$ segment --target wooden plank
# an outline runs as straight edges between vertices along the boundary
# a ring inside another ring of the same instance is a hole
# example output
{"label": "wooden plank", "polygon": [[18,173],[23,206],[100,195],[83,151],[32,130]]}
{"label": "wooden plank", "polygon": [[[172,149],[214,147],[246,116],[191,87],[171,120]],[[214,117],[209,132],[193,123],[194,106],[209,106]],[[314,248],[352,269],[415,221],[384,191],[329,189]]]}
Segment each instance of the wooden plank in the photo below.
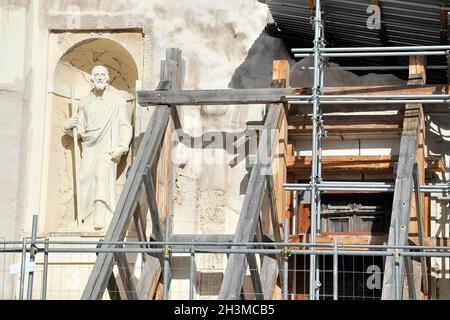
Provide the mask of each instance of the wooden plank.
{"label": "wooden plank", "polygon": [[[278,141],[276,147],[276,149],[272,163],[272,174],[274,183],[271,190],[269,189],[269,193],[272,193],[275,198],[277,221],[279,222],[283,221],[286,216],[287,194],[282,186],[287,182],[287,167],[288,145],[288,139],[287,118],[286,116],[287,108],[286,104],[281,110],[277,125],[278,135]],[[273,79],[272,86],[285,87],[289,87],[289,73],[290,75],[289,62],[286,60],[275,60],[273,63]],[[278,227],[283,226],[280,223]]]}
{"label": "wooden plank", "polygon": [[[105,241],[119,241],[124,239],[131,217],[137,205],[140,191],[142,177],[147,169],[147,165],[153,163],[157,155],[156,151],[161,143],[170,114],[169,107],[165,106],[159,106],[155,111],[149,123],[139,149],[137,156],[130,169],[129,177],[126,181],[111,222],[105,237]],[[114,258],[113,254],[107,253],[101,253],[97,258],[95,264],[83,293],[82,299],[97,300],[101,299],[114,264]],[[108,248],[113,246],[104,246]]]}
{"label": "wooden plank", "polygon": [[[282,222],[286,214],[286,209],[288,201],[288,194],[282,186],[287,182],[287,160],[286,158],[293,149],[288,147],[288,139],[287,120],[286,115],[287,111],[286,105],[281,111],[277,126],[279,133],[277,146],[272,164],[272,175],[267,176],[267,193],[269,197],[269,203],[272,226],[275,242],[282,242],[281,233]],[[263,284],[262,292],[264,293],[264,297],[273,295],[277,282],[277,277],[280,273],[282,279],[283,277],[282,259],[280,255],[276,255],[276,257],[265,255],[262,259],[261,271],[262,275],[261,281]],[[273,78],[272,87],[289,87],[289,63],[285,60],[275,60],[273,63]]]}
{"label": "wooden plank", "polygon": [[407,290],[408,298],[411,300],[417,300],[417,296],[415,286],[414,280],[414,276],[413,263],[411,257],[405,257],[405,270],[407,281],[407,286],[408,292]]}
{"label": "wooden plank", "polygon": [[[359,133],[374,133],[378,132],[385,133],[396,133],[402,131],[403,115],[353,115],[347,116],[326,114],[323,116],[324,124],[324,129],[330,134]],[[312,131],[311,115],[304,114],[291,116],[288,117],[288,124],[289,135],[310,135]]]}
{"label": "wooden plank", "polygon": [[145,263],[143,268],[138,282],[136,286],[137,296],[139,300],[148,300],[152,299],[155,294],[158,283],[161,273],[161,266],[160,259],[156,258],[152,256],[148,256]]}
{"label": "wooden plank", "polygon": [[[171,106],[171,118],[166,130],[165,140],[163,145],[156,177],[156,188],[158,208],[160,209],[160,218],[163,222],[172,211],[173,192],[174,182],[174,164],[171,158],[171,156],[175,141],[172,141],[172,135],[175,129],[181,129],[181,125],[176,106]],[[161,62],[161,80],[169,81],[172,85],[170,89],[175,90],[181,90],[184,84],[185,62],[182,58],[182,51],[178,48],[166,48],[166,60]]]}
{"label": "wooden plank", "polygon": [[[385,172],[392,173],[396,164],[399,160],[399,156],[324,156],[322,159],[322,169],[324,174],[329,174],[346,172],[357,173],[363,173],[376,172],[381,173]],[[311,169],[312,158],[309,156],[296,156],[294,157],[287,157],[287,169],[289,173],[299,175],[308,173]],[[423,160],[424,166],[424,172],[443,172],[445,171],[443,159],[430,158],[430,159]],[[426,183],[424,178],[421,184]]]}
{"label": "wooden plank", "polygon": [[[266,166],[271,166],[273,151],[276,140],[272,134],[278,123],[281,107],[277,105],[270,105],[265,123],[265,128],[258,146],[257,160],[252,170],[248,184],[233,243],[249,242],[253,238],[256,228],[259,214],[261,209],[266,183],[266,175],[271,168]],[[219,294],[219,299],[230,300],[239,299],[240,292],[244,281],[244,254],[230,254]]]}
{"label": "wooden plank", "polygon": [[[419,245],[422,246],[424,245],[424,241],[425,233],[423,215],[423,205],[422,194],[418,191],[420,184],[418,165],[416,163],[413,169],[413,179],[415,191],[414,194],[415,194],[416,210],[417,210],[416,215],[418,233],[419,241]],[[428,294],[429,285],[428,284],[428,277],[427,262],[425,257],[420,257],[420,261],[422,274],[422,279],[423,291]]]}
{"label": "wooden plank", "polygon": [[142,91],[138,92],[138,100],[144,105],[152,105],[165,104],[181,106],[186,105],[229,105],[252,104],[263,104],[278,103],[282,102],[282,97],[296,92],[292,89],[221,89],[219,90],[189,90],[177,91],[171,90],[166,92],[152,91]]}
{"label": "wooden plank", "polygon": [[[389,231],[388,245],[406,245],[408,241],[409,223],[411,214],[411,210],[413,183],[413,169],[417,156],[418,132],[420,128],[420,111],[421,105],[414,105],[408,104],[405,109],[405,119],[403,125],[403,131],[400,146],[400,152],[395,184],[394,198],[393,200],[391,220]],[[389,255],[386,259],[383,282],[382,295],[382,300],[393,300],[395,297],[395,275],[394,264],[395,258]],[[426,71],[425,73],[426,57],[412,56],[410,59],[409,85],[423,85],[426,80]],[[400,283],[403,284],[404,267],[404,259],[400,259]],[[397,237],[399,242],[395,243],[395,226],[398,222],[400,233]]]}
{"label": "wooden plank", "polygon": [[262,291],[264,295],[264,300],[271,300],[275,291],[275,287],[276,285],[279,272],[279,265],[276,258],[273,256],[268,255],[264,255],[262,263],[260,276],[261,280]]}
{"label": "wooden plank", "polygon": [[288,61],[286,60],[275,60],[273,61],[272,72],[272,80],[277,83],[274,87],[281,88],[285,88],[289,87],[289,82],[290,66]]}
{"label": "wooden plank", "polygon": [[[117,264],[121,281],[125,290],[125,295],[128,300],[137,300],[138,296],[137,295],[135,286],[133,280],[133,276],[130,270],[128,261],[126,257],[126,253],[122,252],[117,252],[119,253],[115,253],[115,257]],[[120,248],[124,247],[121,244],[119,247]]]}
{"label": "wooden plank", "polygon": [[[425,183],[426,176],[425,149],[425,123],[423,109],[420,106],[418,118],[419,126],[417,134],[417,140],[416,163],[417,170],[419,182],[420,186]],[[420,192],[419,199],[413,197],[411,209],[411,216],[409,230],[410,234],[414,234],[414,235],[418,233],[418,216],[417,214],[418,210],[424,210],[423,207],[419,207],[419,203],[421,205],[425,203],[425,194]],[[420,72],[425,73],[425,70],[413,70],[416,72]]]}
{"label": "wooden plank", "polygon": [[148,166],[147,169],[143,176],[143,179],[147,197],[147,201],[149,208],[150,213],[152,220],[152,231],[155,237],[155,241],[163,241],[163,228],[161,224],[160,217],[159,209],[156,200],[156,195],[153,180],[150,174]]}
{"label": "wooden plank", "polygon": [[[269,175],[267,178],[267,192],[269,196],[270,210],[272,225],[275,241],[279,243],[283,242],[281,229],[283,226],[279,219],[280,215],[277,211],[278,208],[277,203],[277,199],[274,193],[274,181],[273,176]],[[273,262],[271,261],[272,257],[268,256],[264,256],[262,268],[266,269],[265,270],[264,275],[266,277],[273,278],[273,275],[269,274],[267,269],[274,271],[271,266]],[[276,259],[278,267],[277,275],[278,273],[282,279],[284,279],[283,274],[284,270],[282,266],[283,266],[283,261],[281,255],[276,255]],[[273,287],[270,291],[272,292],[275,288],[276,282],[271,283]],[[262,282],[266,284],[267,280],[262,278]],[[267,267],[265,264],[268,263]],[[267,291],[267,286],[265,290]]]}
{"label": "wooden plank", "polygon": [[[288,160],[289,158],[294,156],[294,144],[289,138],[289,132],[288,135],[288,141],[286,153],[285,155],[286,159],[286,182],[289,183],[294,183],[294,175],[290,172],[289,172],[287,167],[288,165]],[[293,210],[293,192],[286,192],[286,214],[291,220],[294,214]],[[292,224],[292,219],[291,222]]]}
{"label": "wooden plank", "polygon": [[[170,90],[162,92],[158,91],[138,91],[138,101],[140,106],[157,105],[175,105],[179,106],[188,105],[215,105],[260,104],[281,103],[285,102],[284,96],[299,94],[311,94],[311,88],[266,88],[262,89],[229,89],[207,90]],[[377,95],[407,95],[430,94],[445,94],[449,92],[448,85],[424,85],[420,86],[371,86],[349,87],[327,87],[323,89],[325,94],[342,95],[358,94]],[[394,105],[390,109],[397,109]]]}
{"label": "wooden plank", "polygon": [[190,242],[193,240],[196,242],[232,242],[235,235],[231,234],[173,234],[170,239],[174,242]]}
{"label": "wooden plank", "polygon": [[[136,232],[137,237],[139,242],[146,242],[148,241],[147,237],[145,233],[145,228],[146,224],[145,221],[145,217],[143,217],[140,206],[138,205],[135,211],[133,219],[134,225]],[[148,255],[142,254],[142,258],[145,263],[146,256]],[[148,246],[144,244],[141,244],[140,247],[143,248],[147,248]]]}
{"label": "wooden plank", "polygon": [[[111,271],[111,274],[108,280],[107,287],[108,293],[111,301],[112,300],[121,300],[120,291],[115,277],[113,273]],[[100,248],[101,246],[102,245],[97,245],[96,248]],[[101,243],[104,240],[100,240]],[[98,253],[96,253],[96,256],[98,256]]]}
{"label": "wooden plank", "polygon": [[[166,130],[165,140],[163,144],[159,166],[157,173],[157,180],[158,182],[156,191],[158,196],[157,207],[158,211],[152,210],[158,213],[160,219],[152,219],[155,221],[166,221],[166,225],[163,229],[162,225],[157,226],[162,232],[170,234],[172,230],[165,230],[167,227],[167,220],[169,215],[173,213],[173,190],[175,183],[174,164],[171,158],[171,152],[174,147],[174,141],[172,141],[172,135],[175,129],[181,129],[181,124],[178,115],[176,106],[171,106],[171,118]],[[172,85],[171,90],[182,90],[184,83],[184,69],[185,65],[182,56],[182,51],[178,48],[166,48],[166,60],[161,61],[161,80],[170,81]],[[162,287],[158,285],[156,296],[161,296]],[[171,272],[169,264],[169,277],[168,281],[170,287]],[[162,234],[157,236],[161,236],[161,240],[163,240]],[[161,258],[161,267],[163,262]]]}
{"label": "wooden plank", "polygon": [[259,272],[255,254],[246,254],[247,263],[248,263],[251,276],[252,283],[256,300],[264,300],[264,298],[263,289]]}

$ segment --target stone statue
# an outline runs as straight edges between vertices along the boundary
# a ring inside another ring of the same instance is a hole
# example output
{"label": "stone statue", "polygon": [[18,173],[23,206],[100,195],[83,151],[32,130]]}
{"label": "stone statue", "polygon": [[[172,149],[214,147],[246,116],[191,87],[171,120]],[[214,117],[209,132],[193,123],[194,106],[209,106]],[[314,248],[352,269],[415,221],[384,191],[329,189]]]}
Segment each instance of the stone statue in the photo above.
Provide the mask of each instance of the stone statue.
{"label": "stone statue", "polygon": [[97,66],[92,69],[91,80],[93,88],[89,95],[80,100],[77,116],[67,119],[63,128],[66,134],[73,136],[72,129],[76,127],[78,131],[78,139],[81,139],[81,162],[77,173],[79,186],[78,215],[83,224],[89,217],[93,216],[95,230],[100,230],[104,228],[107,220],[115,210],[116,202],[116,184],[117,166],[120,160],[128,151],[132,136],[131,112],[127,105],[127,101],[120,95],[112,91],[109,86],[109,77],[108,70],[102,66]]}

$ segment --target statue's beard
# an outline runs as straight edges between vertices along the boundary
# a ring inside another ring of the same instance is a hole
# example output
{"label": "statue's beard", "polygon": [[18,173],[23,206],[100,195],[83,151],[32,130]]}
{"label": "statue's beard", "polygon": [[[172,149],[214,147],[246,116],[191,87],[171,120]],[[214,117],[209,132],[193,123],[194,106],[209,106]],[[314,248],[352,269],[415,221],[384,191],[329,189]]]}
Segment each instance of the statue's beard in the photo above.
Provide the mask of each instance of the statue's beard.
{"label": "statue's beard", "polygon": [[102,91],[106,88],[107,84],[108,83],[100,82],[95,82],[94,85],[95,89],[99,91]]}

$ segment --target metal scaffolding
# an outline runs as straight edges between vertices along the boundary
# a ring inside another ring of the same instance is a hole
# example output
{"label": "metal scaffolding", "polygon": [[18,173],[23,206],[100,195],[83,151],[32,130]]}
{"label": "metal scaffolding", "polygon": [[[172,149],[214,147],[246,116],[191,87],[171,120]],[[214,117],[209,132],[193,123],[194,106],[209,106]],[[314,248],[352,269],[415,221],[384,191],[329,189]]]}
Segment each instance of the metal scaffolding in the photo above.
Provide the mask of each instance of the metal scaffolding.
{"label": "metal scaffolding", "polygon": [[[297,184],[293,183],[283,185],[286,191],[310,191],[311,211],[311,224],[310,243],[316,243],[316,237],[320,232],[321,210],[321,191],[361,191],[384,192],[395,192],[395,184],[386,183],[342,182],[328,182],[322,180],[322,142],[325,135],[323,115],[320,105],[352,105],[357,104],[361,105],[378,104],[450,104],[450,95],[445,94],[427,95],[327,95],[323,93],[324,83],[324,74],[327,69],[327,59],[334,57],[377,57],[400,56],[448,56],[450,49],[449,45],[429,46],[365,47],[327,48],[324,34],[325,26],[324,12],[321,6],[321,0],[315,0],[315,15],[313,19],[314,31],[313,48],[295,48],[291,50],[296,58],[314,57],[314,68],[306,67],[302,69],[314,70],[314,82],[311,95],[290,95],[285,97],[291,105],[312,105],[312,166],[310,183]],[[319,299],[320,282],[318,278],[319,268],[315,254],[311,253],[309,273],[310,277],[310,300]],[[444,184],[438,185],[420,185],[420,192],[433,192],[440,193],[449,191],[449,185]],[[400,70],[408,67],[388,67],[376,66],[369,70]],[[364,67],[346,68],[334,67],[330,69],[360,70]],[[443,69],[448,67],[435,65],[434,69]],[[395,238],[397,243],[399,235],[396,227]],[[396,298],[399,298],[398,287],[396,293]]]}

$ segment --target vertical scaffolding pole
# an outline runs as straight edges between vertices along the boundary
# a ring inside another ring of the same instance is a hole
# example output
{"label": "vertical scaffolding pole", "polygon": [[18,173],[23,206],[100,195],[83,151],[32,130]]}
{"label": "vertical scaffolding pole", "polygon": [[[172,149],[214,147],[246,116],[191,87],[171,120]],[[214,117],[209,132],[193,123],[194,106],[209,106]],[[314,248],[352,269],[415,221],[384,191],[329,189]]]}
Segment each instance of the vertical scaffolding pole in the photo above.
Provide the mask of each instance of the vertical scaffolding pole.
{"label": "vertical scaffolding pole", "polygon": [[336,239],[334,242],[333,263],[333,300],[338,300],[338,245]]}
{"label": "vertical scaffolding pole", "polygon": [[288,253],[289,233],[289,220],[286,218],[284,222],[284,261],[283,266],[284,270],[283,275],[283,300],[288,300],[288,260],[289,258]]}
{"label": "vertical scaffolding pole", "polygon": [[[318,139],[320,120],[320,104],[319,97],[321,93],[320,87],[321,83],[320,59],[321,37],[321,28],[322,24],[321,17],[321,11],[320,0],[316,0],[314,27],[315,31],[314,48],[314,76],[313,99],[313,113],[312,122],[313,126],[312,135],[312,163],[311,186],[311,225],[310,242],[315,244],[316,240],[317,230],[318,196],[318,191],[317,186],[319,175],[319,165],[320,161],[319,156],[319,139]],[[316,260],[317,258],[315,254],[310,254],[310,299],[315,301],[318,287],[316,281]]]}
{"label": "vertical scaffolding pole", "polygon": [[21,262],[21,266],[19,284],[19,300],[23,300],[24,294],[24,282],[26,266],[26,255],[27,249],[26,247],[27,243],[26,238],[25,236],[22,240],[22,245]]}
{"label": "vertical scaffolding pole", "polygon": [[168,244],[170,240],[171,217],[171,216],[172,215],[168,215],[166,220],[165,241],[166,243],[164,247],[165,248],[164,253],[164,259],[163,257],[164,263],[163,284],[163,300],[167,300],[168,298],[169,281],[169,270],[170,248]]}
{"label": "vertical scaffolding pole", "polygon": [[42,283],[41,296],[41,300],[46,300],[47,292],[47,287],[48,269],[48,265],[49,259],[48,255],[49,245],[49,238],[46,238],[45,240],[44,255],[44,263],[43,270]]}
{"label": "vertical scaffolding pole", "polygon": [[29,272],[28,280],[27,297],[28,300],[32,300],[33,281],[34,279],[34,270],[35,256],[37,252],[36,243],[36,241],[38,217],[37,215],[33,215],[32,228],[32,233],[30,251],[30,264],[32,269]]}
{"label": "vertical scaffolding pole", "polygon": [[195,280],[195,239],[192,239],[191,253],[190,260],[190,285],[189,296],[189,300],[193,300],[194,296]]}

